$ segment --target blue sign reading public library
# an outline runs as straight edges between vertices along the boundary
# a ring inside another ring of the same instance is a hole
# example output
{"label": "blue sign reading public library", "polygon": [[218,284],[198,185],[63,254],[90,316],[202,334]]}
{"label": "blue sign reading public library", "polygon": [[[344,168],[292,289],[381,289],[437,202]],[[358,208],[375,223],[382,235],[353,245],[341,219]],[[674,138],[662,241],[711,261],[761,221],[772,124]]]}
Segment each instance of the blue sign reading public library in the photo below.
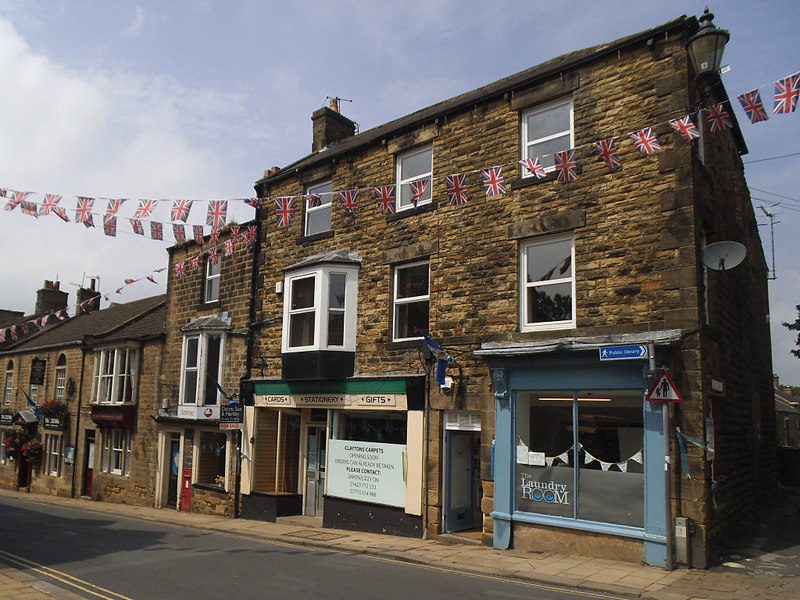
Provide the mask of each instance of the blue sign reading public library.
{"label": "blue sign reading public library", "polygon": [[608,360],[639,359],[648,358],[648,353],[647,346],[642,343],[637,345],[613,346],[604,347],[599,349],[599,357],[601,361]]}

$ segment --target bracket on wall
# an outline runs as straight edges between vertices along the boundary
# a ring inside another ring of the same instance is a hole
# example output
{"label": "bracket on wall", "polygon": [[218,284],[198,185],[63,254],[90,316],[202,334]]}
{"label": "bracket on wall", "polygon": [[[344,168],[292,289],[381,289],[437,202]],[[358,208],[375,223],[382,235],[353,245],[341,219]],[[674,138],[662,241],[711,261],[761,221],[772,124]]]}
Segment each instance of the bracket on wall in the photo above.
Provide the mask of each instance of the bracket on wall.
{"label": "bracket on wall", "polygon": [[492,369],[492,380],[494,387],[494,396],[496,401],[500,403],[501,407],[506,408],[509,402],[505,369]]}

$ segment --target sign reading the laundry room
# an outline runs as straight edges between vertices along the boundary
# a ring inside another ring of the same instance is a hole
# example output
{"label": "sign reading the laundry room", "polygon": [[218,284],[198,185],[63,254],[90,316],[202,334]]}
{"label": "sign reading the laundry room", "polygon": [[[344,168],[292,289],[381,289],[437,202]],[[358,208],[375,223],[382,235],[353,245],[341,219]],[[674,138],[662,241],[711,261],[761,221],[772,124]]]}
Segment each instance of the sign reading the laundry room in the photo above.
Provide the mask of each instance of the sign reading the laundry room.
{"label": "sign reading the laundry room", "polygon": [[359,442],[331,439],[329,442],[327,495],[348,499],[400,507],[405,506],[406,488],[404,470],[405,445],[367,442]]}

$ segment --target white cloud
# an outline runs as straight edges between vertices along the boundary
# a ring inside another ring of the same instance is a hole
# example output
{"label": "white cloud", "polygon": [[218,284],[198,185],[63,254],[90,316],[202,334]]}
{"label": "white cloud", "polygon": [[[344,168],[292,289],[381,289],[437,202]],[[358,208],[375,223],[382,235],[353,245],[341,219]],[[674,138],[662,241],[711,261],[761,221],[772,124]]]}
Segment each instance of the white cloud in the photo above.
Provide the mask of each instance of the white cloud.
{"label": "white cloud", "polygon": [[139,6],[135,6],[135,12],[134,17],[132,22],[124,32],[128,35],[134,35],[138,33],[141,29],[145,22],[145,12],[143,8]]}

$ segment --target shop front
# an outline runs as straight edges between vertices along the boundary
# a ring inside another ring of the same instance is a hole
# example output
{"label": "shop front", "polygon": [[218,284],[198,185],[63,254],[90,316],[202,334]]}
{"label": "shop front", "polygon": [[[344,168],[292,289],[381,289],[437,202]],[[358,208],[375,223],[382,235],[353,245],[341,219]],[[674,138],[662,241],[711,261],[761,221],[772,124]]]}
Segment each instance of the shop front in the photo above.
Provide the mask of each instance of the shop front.
{"label": "shop front", "polygon": [[282,516],[301,514],[322,519],[323,526],[365,531],[388,532],[404,535],[420,535],[422,523],[423,392],[425,379],[412,377],[393,379],[355,379],[340,381],[254,382],[254,407],[246,407],[245,429],[254,433],[243,448],[253,462],[243,473],[242,516],[270,520]]}
{"label": "shop front", "polygon": [[536,347],[477,351],[490,363],[495,391],[494,508],[494,547],[558,551],[607,555],[611,552],[623,559],[666,566],[667,488],[665,473],[664,404],[645,400],[652,377],[647,354],[616,360],[603,360],[600,347],[582,351]]}

